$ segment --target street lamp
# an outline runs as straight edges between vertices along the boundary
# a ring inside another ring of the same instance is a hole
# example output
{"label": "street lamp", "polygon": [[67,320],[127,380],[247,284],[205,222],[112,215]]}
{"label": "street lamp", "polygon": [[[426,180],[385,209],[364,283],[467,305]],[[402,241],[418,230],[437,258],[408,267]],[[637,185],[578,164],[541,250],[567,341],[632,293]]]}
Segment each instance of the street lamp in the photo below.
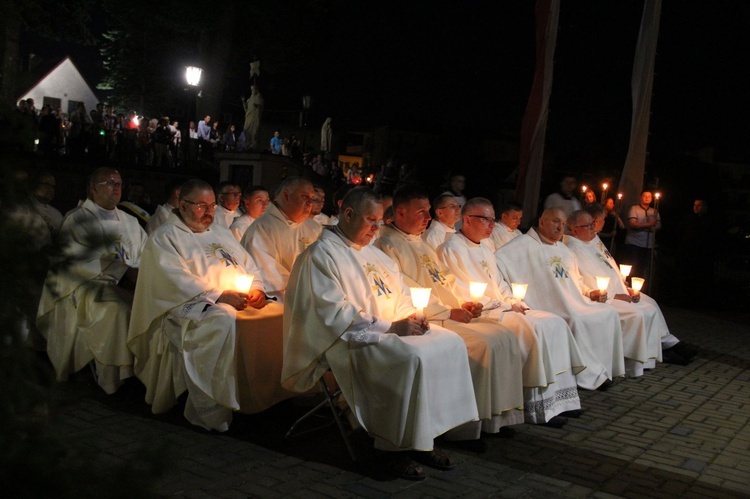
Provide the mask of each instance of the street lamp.
{"label": "street lamp", "polygon": [[203,69],[195,66],[187,66],[185,75],[188,85],[195,87],[199,85],[201,78]]}
{"label": "street lamp", "polygon": [[303,154],[306,153],[306,132],[307,124],[308,112],[311,106],[311,102],[312,98],[310,95],[303,95],[302,99],[303,115],[303,144],[302,146]]}

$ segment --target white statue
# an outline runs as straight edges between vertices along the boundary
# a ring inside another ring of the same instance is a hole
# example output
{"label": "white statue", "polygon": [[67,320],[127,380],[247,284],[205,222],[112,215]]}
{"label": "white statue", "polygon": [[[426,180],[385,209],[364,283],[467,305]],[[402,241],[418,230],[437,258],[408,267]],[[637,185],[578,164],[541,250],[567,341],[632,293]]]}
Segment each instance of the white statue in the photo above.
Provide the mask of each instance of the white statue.
{"label": "white statue", "polygon": [[321,152],[327,152],[331,150],[332,136],[331,122],[331,118],[329,116],[323,124],[321,130],[321,144],[320,148]]}
{"label": "white statue", "polygon": [[258,89],[257,85],[252,85],[252,95],[245,101],[244,96],[242,98],[243,105],[245,112],[244,132],[247,149],[257,149],[257,136],[260,125],[264,102],[262,97]]}

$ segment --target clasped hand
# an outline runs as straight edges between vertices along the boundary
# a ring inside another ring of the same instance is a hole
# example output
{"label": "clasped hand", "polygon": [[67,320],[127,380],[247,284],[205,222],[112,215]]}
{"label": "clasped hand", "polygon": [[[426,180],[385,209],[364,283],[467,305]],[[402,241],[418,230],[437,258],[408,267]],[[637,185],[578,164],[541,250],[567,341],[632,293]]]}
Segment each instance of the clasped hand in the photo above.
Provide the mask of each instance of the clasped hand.
{"label": "clasped hand", "polygon": [[399,336],[420,336],[426,333],[430,327],[426,319],[418,320],[415,313],[408,317],[408,318],[392,322],[391,326],[385,333],[395,334]]}
{"label": "clasped hand", "polygon": [[237,310],[243,310],[249,306],[258,309],[266,305],[265,294],[263,291],[257,289],[253,289],[248,293],[240,293],[242,292],[228,290],[223,292],[217,300],[217,303],[225,303],[233,307]]}

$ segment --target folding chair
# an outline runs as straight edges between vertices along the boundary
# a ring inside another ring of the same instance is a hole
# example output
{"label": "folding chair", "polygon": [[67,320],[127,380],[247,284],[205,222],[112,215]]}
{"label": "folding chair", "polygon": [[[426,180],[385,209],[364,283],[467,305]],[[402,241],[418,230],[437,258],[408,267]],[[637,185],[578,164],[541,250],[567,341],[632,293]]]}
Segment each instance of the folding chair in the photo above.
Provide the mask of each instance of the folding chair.
{"label": "folding chair", "polygon": [[319,430],[330,426],[335,423],[338,427],[352,461],[357,461],[356,456],[350,441],[348,432],[344,426],[342,410],[336,405],[336,399],[341,393],[341,389],[331,390],[323,375],[319,381],[324,400],[319,403],[314,407],[302,416],[293,424],[285,435],[285,439],[289,439],[298,425],[312,416],[325,417],[316,413],[328,405],[335,420],[304,431],[298,432],[295,436],[299,436]]}

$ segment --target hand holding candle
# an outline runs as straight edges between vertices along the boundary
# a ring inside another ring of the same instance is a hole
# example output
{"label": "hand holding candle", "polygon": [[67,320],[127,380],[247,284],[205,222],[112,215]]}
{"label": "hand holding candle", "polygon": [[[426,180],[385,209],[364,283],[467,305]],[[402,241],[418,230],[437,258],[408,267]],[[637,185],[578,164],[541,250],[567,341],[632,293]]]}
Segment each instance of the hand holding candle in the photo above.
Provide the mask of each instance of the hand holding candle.
{"label": "hand holding candle", "polygon": [[632,289],[636,292],[634,296],[635,296],[639,295],[642,288],[645,282],[645,279],[638,277],[631,277],[631,285]]}
{"label": "hand holding candle", "polygon": [[416,308],[416,318],[421,321],[425,320],[424,312],[424,308],[428,305],[431,291],[431,288],[425,288],[411,287],[410,289],[413,306]]}
{"label": "hand holding candle", "polygon": [[484,295],[488,283],[482,282],[473,282],[473,281],[469,283],[470,291],[470,296],[473,302],[479,302]]}
{"label": "hand holding candle", "polygon": [[247,274],[237,273],[235,277],[235,287],[237,291],[244,293],[249,293],[254,279],[254,276]]}
{"label": "hand holding candle", "polygon": [[524,299],[528,288],[528,284],[522,283],[511,283],[511,287],[513,295],[516,300],[520,301]]}

